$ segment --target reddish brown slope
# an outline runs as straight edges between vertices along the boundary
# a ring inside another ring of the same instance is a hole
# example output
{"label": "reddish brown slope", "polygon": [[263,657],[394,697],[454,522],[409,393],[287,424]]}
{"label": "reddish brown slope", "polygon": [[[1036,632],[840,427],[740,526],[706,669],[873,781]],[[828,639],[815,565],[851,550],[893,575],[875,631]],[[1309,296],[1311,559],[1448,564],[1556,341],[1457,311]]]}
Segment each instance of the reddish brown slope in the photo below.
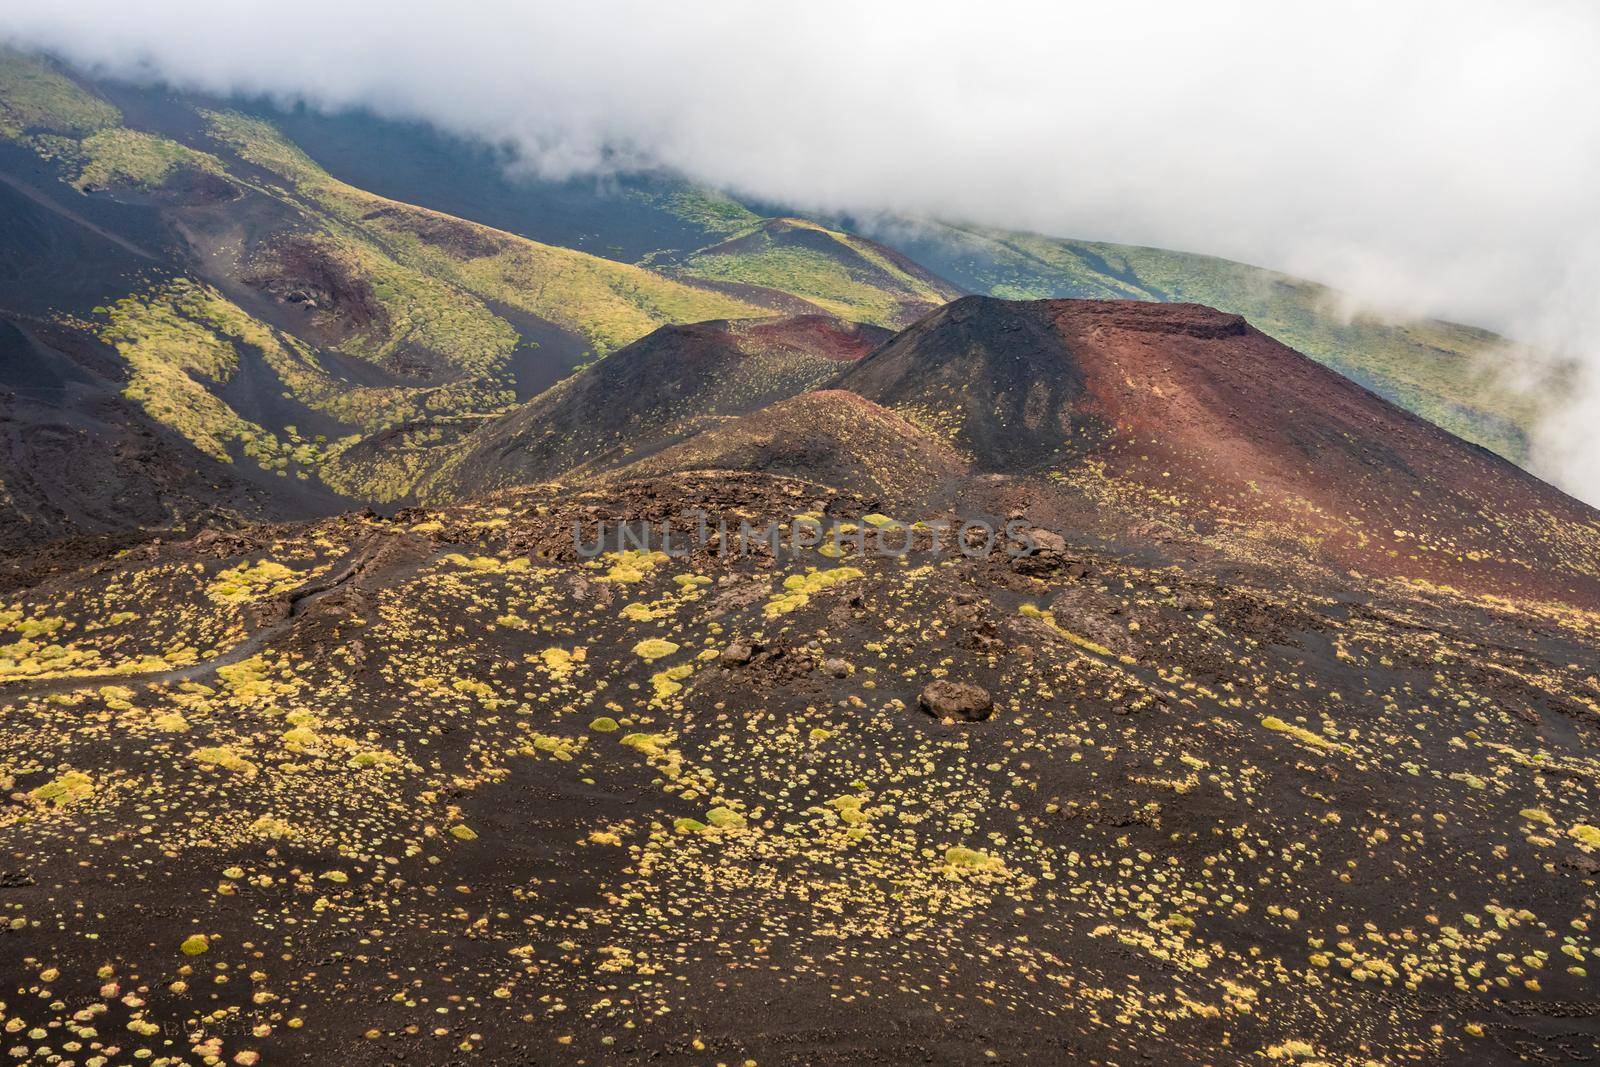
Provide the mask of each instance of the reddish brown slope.
{"label": "reddish brown slope", "polygon": [[1338,564],[1381,575],[1422,578],[1485,591],[1576,597],[1583,603],[1600,603],[1600,515],[1521,470],[1409,414],[1255,330],[1241,318],[1200,306],[1064,300],[1014,303],[973,296],[931,315],[841,375],[837,384],[909,415],[971,453],[978,465],[999,471],[1035,470],[1132,515],[1152,514],[1206,533],[1301,546]]}

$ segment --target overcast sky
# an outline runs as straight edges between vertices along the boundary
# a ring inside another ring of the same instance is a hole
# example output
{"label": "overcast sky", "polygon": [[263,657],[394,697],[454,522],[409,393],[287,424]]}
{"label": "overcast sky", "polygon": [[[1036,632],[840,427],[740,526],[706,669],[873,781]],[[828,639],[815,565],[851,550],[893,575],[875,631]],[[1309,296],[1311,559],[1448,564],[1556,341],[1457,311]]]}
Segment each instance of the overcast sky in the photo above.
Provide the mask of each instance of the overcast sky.
{"label": "overcast sky", "polygon": [[[635,164],[664,165],[734,191],[817,209],[920,214],[1219,254],[1318,278],[1392,314],[1431,313],[1478,323],[1584,358],[1600,379],[1600,10],[1593,0],[1305,2],[1226,0],[1124,4],[731,0],[417,3],[365,0],[4,0],[0,31],[122,75],[157,76],[206,90],[277,94],[328,108],[362,106],[517,145],[529,166],[553,176]],[[1600,502],[1600,386],[1551,429],[1544,459],[1568,486]]]}

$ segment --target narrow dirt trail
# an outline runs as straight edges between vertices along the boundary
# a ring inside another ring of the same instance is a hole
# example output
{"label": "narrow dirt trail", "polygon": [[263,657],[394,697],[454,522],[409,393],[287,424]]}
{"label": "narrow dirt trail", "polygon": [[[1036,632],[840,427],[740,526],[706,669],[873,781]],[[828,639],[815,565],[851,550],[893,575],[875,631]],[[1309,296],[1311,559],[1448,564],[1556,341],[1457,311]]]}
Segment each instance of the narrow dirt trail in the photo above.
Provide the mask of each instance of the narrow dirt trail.
{"label": "narrow dirt trail", "polygon": [[210,675],[220,668],[237,663],[257,653],[270,642],[286,633],[310,605],[341,588],[366,570],[394,540],[394,534],[380,534],[367,540],[341,558],[330,573],[306,583],[288,594],[281,614],[263,625],[226,651],[193,664],[164,670],[133,673],[88,673],[0,682],[0,701],[45,696],[92,686],[161,684],[196,680]]}

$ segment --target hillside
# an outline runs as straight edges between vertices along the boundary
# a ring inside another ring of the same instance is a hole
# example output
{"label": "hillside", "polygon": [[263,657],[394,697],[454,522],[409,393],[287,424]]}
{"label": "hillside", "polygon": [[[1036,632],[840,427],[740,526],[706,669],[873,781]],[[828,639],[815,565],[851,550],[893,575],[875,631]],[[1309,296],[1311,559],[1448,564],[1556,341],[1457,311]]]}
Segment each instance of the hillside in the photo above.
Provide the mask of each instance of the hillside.
{"label": "hillside", "polygon": [[720,321],[664,327],[578,373],[510,413],[486,424],[470,437],[422,489],[432,499],[454,499],[491,490],[590,473],[644,455],[709,422],[745,414],[812,388],[836,373],[840,363],[857,359],[890,337],[889,331],[818,315],[766,320]]}
{"label": "hillside", "polygon": [[[7,982],[32,992],[0,1007],[14,1057],[43,1062],[63,1051],[141,1062],[195,1057],[235,1063],[856,1063],[1081,1062],[1250,1063],[1510,1063],[1578,1060],[1594,1047],[1600,780],[1599,598],[1546,596],[1567,565],[1535,544],[1515,593],[1476,596],[1472,561],[1441,560],[1451,584],[1419,584],[1327,565],[1313,544],[1272,552],[1233,531],[1179,531],[1143,522],[1123,499],[1088,499],[1045,466],[964,474],[958,447],[991,467],[999,453],[965,420],[951,444],[861,398],[821,391],[722,422],[603,481],[520,489],[467,505],[215,534],[118,556],[19,592],[0,618],[0,813]],[[1121,486],[1160,484],[1173,456],[1123,449],[1106,373],[1144,365],[1189,447],[1221,409],[1181,371],[1207,355],[1231,390],[1286,352],[1228,315],[1198,309],[967,301],[864,360],[845,377],[995,358],[983,342],[992,323],[1049,346],[1009,349],[1017,369],[1075,360],[1072,394]],[[1421,482],[1393,463],[1371,468],[1401,495],[1478,454],[1442,435],[1402,442]],[[1255,442],[1225,441],[1244,475],[1296,462],[1269,410]],[[1043,450],[1064,413],[1027,404],[994,417]],[[735,542],[716,530],[829,526],[843,541]],[[670,552],[607,549],[606,528],[647,522]],[[1186,483],[1225,476],[1215,448],[1180,469]],[[896,474],[894,516],[882,514],[871,477]],[[870,530],[911,548],[905,556],[852,546]],[[1333,377],[1309,362],[1291,385]]]}
{"label": "hillside", "polygon": [[[479,420],[539,393],[574,367],[670,322],[815,310],[786,293],[678,279],[383,198],[334,179],[269,124],[210,102],[85,81],[45,59],[0,52],[0,194],[8,203],[4,261],[17,280],[0,302],[4,323],[26,336],[45,376],[89,375],[89,392],[122,400],[100,412],[117,424],[73,441],[67,450],[87,469],[112,465],[115,440],[137,421],[156,424],[175,465],[203,469],[208,460],[232,472],[221,481],[261,486],[265,510],[245,508],[241,516],[316,514],[335,504],[402,499]],[[66,485],[53,524],[45,526],[17,511],[7,517],[8,535],[20,541],[95,531],[95,502]],[[128,511],[125,521],[161,527],[238,494],[220,488],[191,504],[150,484],[139,489],[157,503]],[[11,409],[20,434],[79,417],[59,391],[43,411],[38,397]],[[94,351],[90,360],[61,350]]]}
{"label": "hillside", "polygon": [[[1531,392],[1506,387],[1507,378],[1525,379],[1531,354],[1487,331],[1434,320],[1395,322],[1345,312],[1352,301],[1328,287],[1270,270],[1205,255],[1121,244],[1055,238],[921,219],[813,217],[822,230],[877,245],[912,261],[941,288],[1013,299],[1053,298],[1130,299],[1200,303],[1245,316],[1255,327],[1436,424],[1521,464],[1527,462],[1530,431],[1561,390],[1559,373]],[[641,176],[614,193],[592,185],[506,179],[503,159],[458,143],[440,144],[438,135],[365,116],[337,117],[270,112],[339,175],[392,196],[460,214],[485,213],[494,224],[539,240],[582,247],[619,260],[671,264],[746,230],[770,228],[785,218],[766,219],[730,198],[660,176]],[[823,300],[850,297],[851,285],[832,264],[821,279],[801,255],[785,265],[764,254],[708,264],[717,272],[745,272],[787,289],[782,267]],[[886,294],[872,293],[866,303],[882,308]]]}
{"label": "hillside", "polygon": [[1538,587],[1551,595],[1593,597],[1600,574],[1593,555],[1600,524],[1595,512],[1486,451],[1468,445],[1277,342],[1237,316],[1198,306],[1118,301],[1005,301],[973,297],[954,302],[847,369],[832,383],[906,415],[991,470],[1037,472],[1105,505],[1215,537],[1231,529],[1267,545],[1277,541],[1369,573],[1454,581],[1497,591]]}
{"label": "hillside", "polygon": [[294,512],[330,514],[348,507],[348,502],[331,493],[289,492],[277,478],[246,478],[231,466],[196,452],[187,441],[152,419],[98,376],[105,354],[41,328],[22,329],[0,321],[0,514],[0,590],[8,591],[33,570],[27,557],[42,545],[48,546],[45,568],[68,565],[149,536],[140,530],[196,529],[203,524],[237,524]]}
{"label": "hillside", "polygon": [[1284,274],[1210,256],[1147,247],[1063,239],[921,220],[878,221],[872,232],[968,290],[1009,299],[1077,298],[1199,303],[1243,316],[1260,330],[1458,436],[1488,448],[1519,464],[1527,462],[1532,429],[1560,391],[1559,376],[1528,392],[1507,386],[1508,381],[1528,376],[1531,353],[1488,331],[1435,320],[1391,321],[1344,311],[1352,301],[1328,287]]}
{"label": "hillside", "polygon": [[677,274],[775,288],[790,292],[842,318],[896,328],[903,327],[961,294],[961,290],[883,245],[798,218],[764,219],[722,241],[696,251],[683,260]]}
{"label": "hillside", "polygon": [[[404,504],[428,486],[450,486],[469,437],[579,368],[669,323],[828,313],[847,319],[902,327],[966,289],[1008,295],[1065,294],[1201,301],[1247,315],[1257,327],[1436,423],[1520,461],[1539,402],[1492,387],[1501,339],[1448,324],[1344,323],[1332,310],[1338,295],[1299,281],[1204,257],[942,226],[877,227],[878,241],[790,214],[768,218],[727,197],[657,174],[609,185],[512,179],[502,154],[367,116],[323,117],[252,101],[219,100],[87,78],[44,58],[0,53],[0,271],[14,281],[0,297],[0,322],[22,335],[45,378],[83,380],[72,392],[14,392],[8,400],[9,450],[0,467],[17,472],[34,460],[14,442],[39,435],[80,470],[112,471],[121,441],[153,440],[154,454],[113,497],[145,501],[117,520],[95,493],[100,477],[57,485],[48,503],[14,474],[13,504],[0,504],[6,542],[24,548],[64,536],[162,529],[207,513],[222,521],[323,514],[333,507]],[[182,487],[162,470],[208,470]],[[57,432],[79,424],[98,427],[94,434]]]}

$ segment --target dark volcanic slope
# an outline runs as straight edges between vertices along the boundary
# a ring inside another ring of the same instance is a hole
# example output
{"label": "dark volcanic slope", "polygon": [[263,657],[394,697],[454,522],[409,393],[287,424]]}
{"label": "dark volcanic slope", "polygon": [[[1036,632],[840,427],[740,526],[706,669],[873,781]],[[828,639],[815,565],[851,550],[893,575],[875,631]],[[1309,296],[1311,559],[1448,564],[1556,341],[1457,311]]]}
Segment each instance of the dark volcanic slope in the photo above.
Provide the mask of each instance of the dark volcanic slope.
{"label": "dark volcanic slope", "polygon": [[[1193,306],[960,301],[866,355],[881,333],[820,317],[663,328],[475,436],[455,474],[465,479],[562,478],[462,504],[151,545],[21,589],[0,605],[0,967],[9,988],[0,1021],[17,1061],[371,1065],[1000,1063],[1402,1065],[1582,1062],[1600,1036],[1600,652],[1593,514],[1317,368],[1233,317]],[[671,552],[620,548],[613,524],[675,521]],[[732,544],[721,530],[797,530],[816,522],[843,536]],[[830,375],[855,390],[804,390]]]}
{"label": "dark volcanic slope", "polygon": [[745,416],[702,431],[673,446],[621,468],[616,476],[628,478],[702,470],[750,471],[795,476],[853,492],[880,502],[913,503],[925,509],[941,488],[968,471],[967,463],[953,448],[898,415],[853,393],[841,390],[806,392]]}
{"label": "dark volcanic slope", "polygon": [[815,386],[836,373],[840,363],[856,360],[891,336],[887,330],[816,315],[773,320],[719,321],[664,327],[617,352],[479,430],[427,490],[428,496],[448,498],[551,479],[575,471],[616,466],[673,440],[710,419],[742,415]]}
{"label": "dark volcanic slope", "polygon": [[[778,1067],[937,1064],[1416,1067],[1587,1062],[1600,1036],[1599,616],[1525,599],[1489,601],[1250,559],[1209,564],[1100,550],[1067,525],[1039,558],[922,548],[913,556],[574,554],[571,524],[644,519],[688,507],[759,525],[808,510],[860,526],[874,519],[853,496],[770,475],[697,474],[564,493],[518,490],[484,504],[161,545],[25,592],[0,611],[0,1025],[15,1063],[326,1065],[745,1064]],[[994,522],[1017,507],[1000,480],[979,479],[960,513]],[[982,686],[968,706],[976,722],[956,717],[934,683]]]}
{"label": "dark volcanic slope", "polygon": [[6,590],[41,568],[47,570],[69,560],[81,561],[154,530],[190,527],[199,522],[228,526],[290,514],[330,514],[351,507],[351,502],[323,488],[303,485],[246,467],[225,464],[201,453],[122,396],[114,362],[103,347],[39,321],[10,317],[0,310],[0,559],[0,590]]}
{"label": "dark volcanic slope", "polygon": [[1092,497],[1183,527],[1211,533],[1230,527],[1265,542],[1290,543],[1373,573],[1433,578],[1504,590],[1525,582],[1548,593],[1596,600],[1598,515],[1535,478],[1386,402],[1250,327],[1242,318],[1195,305],[1084,301],[1009,302],[973,297],[955,301],[840,375],[836,384],[907,415],[970,453],[978,465],[994,470],[1030,469]]}

